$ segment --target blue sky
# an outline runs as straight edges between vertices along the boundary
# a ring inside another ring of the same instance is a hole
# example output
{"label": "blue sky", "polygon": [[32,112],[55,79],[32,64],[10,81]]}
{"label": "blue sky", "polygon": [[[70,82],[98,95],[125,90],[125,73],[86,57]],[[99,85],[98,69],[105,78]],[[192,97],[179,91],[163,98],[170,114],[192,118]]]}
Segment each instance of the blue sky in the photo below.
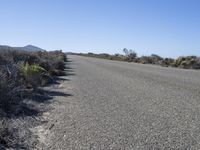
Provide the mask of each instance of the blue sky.
{"label": "blue sky", "polygon": [[35,45],[48,50],[58,49],[62,49],[66,51],[80,52],[111,53],[122,53],[123,48],[133,49],[140,55],[148,55],[155,53],[165,57],[176,57],[180,55],[200,55],[200,0],[0,0],[0,44],[4,45],[19,46],[23,46],[29,44]]}

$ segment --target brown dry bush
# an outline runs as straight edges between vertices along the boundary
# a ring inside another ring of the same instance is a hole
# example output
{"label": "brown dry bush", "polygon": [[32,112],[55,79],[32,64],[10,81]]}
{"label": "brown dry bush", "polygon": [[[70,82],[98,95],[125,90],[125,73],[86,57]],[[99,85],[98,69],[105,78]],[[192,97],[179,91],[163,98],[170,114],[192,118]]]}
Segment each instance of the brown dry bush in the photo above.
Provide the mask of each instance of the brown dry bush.
{"label": "brown dry bush", "polygon": [[[30,52],[11,50],[7,50],[3,51],[0,51],[0,109],[7,109],[11,104],[15,104],[18,100],[22,94],[22,92],[26,90],[26,88],[38,89],[36,88],[40,86],[41,86],[48,82],[48,81],[45,80],[52,80],[54,75],[64,75],[65,65],[65,61],[67,61],[67,57],[66,56],[62,51],[46,52]],[[44,79],[45,81],[42,80]]]}
{"label": "brown dry bush", "polygon": [[[16,138],[12,141],[8,141],[8,139],[19,136],[18,133],[8,132],[6,131],[13,131],[13,127],[18,131],[18,129],[22,130],[24,129],[20,129],[20,126],[14,126],[10,122],[16,122],[14,121],[9,121],[9,118],[16,118],[19,112],[23,112],[27,110],[23,110],[25,105],[27,105],[24,101],[26,96],[30,98],[38,92],[37,88],[46,84],[53,80],[54,75],[64,74],[65,66],[65,61],[67,61],[67,57],[62,51],[46,52],[47,51],[41,52],[32,52],[20,51],[9,49],[11,50],[1,50],[0,53],[0,121],[7,120],[4,127],[2,126],[0,130],[0,150],[2,146],[11,147],[20,143],[20,138]],[[26,108],[28,111],[32,111],[30,108]],[[26,133],[29,133],[28,129],[26,129]],[[58,73],[53,73],[51,72],[60,72]]]}

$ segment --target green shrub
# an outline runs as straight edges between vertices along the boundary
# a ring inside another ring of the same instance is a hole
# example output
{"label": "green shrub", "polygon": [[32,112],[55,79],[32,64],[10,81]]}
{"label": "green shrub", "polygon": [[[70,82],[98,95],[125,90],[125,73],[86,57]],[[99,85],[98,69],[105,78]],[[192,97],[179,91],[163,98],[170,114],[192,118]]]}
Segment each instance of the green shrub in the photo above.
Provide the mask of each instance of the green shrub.
{"label": "green shrub", "polygon": [[37,64],[31,65],[30,66],[27,62],[22,68],[22,72],[26,83],[26,87],[29,88],[37,89],[37,87],[42,85],[42,74],[46,72],[46,70]]}
{"label": "green shrub", "polygon": [[30,65],[27,63],[22,67],[22,71],[25,76],[33,75],[38,74],[40,74],[41,76],[41,74],[46,72],[46,70],[37,64]]}

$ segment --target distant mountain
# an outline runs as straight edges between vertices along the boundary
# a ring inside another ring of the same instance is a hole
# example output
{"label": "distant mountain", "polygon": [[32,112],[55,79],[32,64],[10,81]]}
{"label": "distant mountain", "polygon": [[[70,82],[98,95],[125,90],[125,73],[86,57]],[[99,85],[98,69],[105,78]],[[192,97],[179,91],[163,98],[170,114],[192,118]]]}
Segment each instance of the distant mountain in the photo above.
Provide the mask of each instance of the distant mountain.
{"label": "distant mountain", "polygon": [[38,51],[44,51],[44,50],[38,47],[32,45],[28,45],[23,47],[12,47],[5,45],[0,45],[0,50],[16,50],[29,51],[33,52]]}
{"label": "distant mountain", "polygon": [[5,45],[0,45],[0,50],[13,50],[13,48],[9,46]]}
{"label": "distant mountain", "polygon": [[44,51],[44,50],[38,47],[31,45],[26,45],[28,46],[20,47],[12,47],[17,50],[31,51]]}

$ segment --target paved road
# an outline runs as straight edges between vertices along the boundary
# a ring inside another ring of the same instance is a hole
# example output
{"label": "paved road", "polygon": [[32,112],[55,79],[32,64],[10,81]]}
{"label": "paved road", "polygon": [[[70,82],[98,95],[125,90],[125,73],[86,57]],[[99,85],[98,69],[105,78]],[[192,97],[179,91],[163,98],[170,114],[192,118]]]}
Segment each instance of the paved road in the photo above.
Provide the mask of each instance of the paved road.
{"label": "paved road", "polygon": [[99,59],[76,56],[68,56],[72,62],[68,64],[70,68],[68,69],[69,75],[65,78],[71,80],[64,82],[60,89],[64,92],[67,92],[73,96],[62,96],[58,97],[58,102],[56,108],[51,116],[52,120],[56,120],[52,129],[52,136],[49,135],[49,149],[114,149],[116,150],[121,149],[146,150],[163,149],[167,150],[174,149],[187,150],[191,149],[200,150],[200,71],[178,69],[155,66],[105,60]]}

